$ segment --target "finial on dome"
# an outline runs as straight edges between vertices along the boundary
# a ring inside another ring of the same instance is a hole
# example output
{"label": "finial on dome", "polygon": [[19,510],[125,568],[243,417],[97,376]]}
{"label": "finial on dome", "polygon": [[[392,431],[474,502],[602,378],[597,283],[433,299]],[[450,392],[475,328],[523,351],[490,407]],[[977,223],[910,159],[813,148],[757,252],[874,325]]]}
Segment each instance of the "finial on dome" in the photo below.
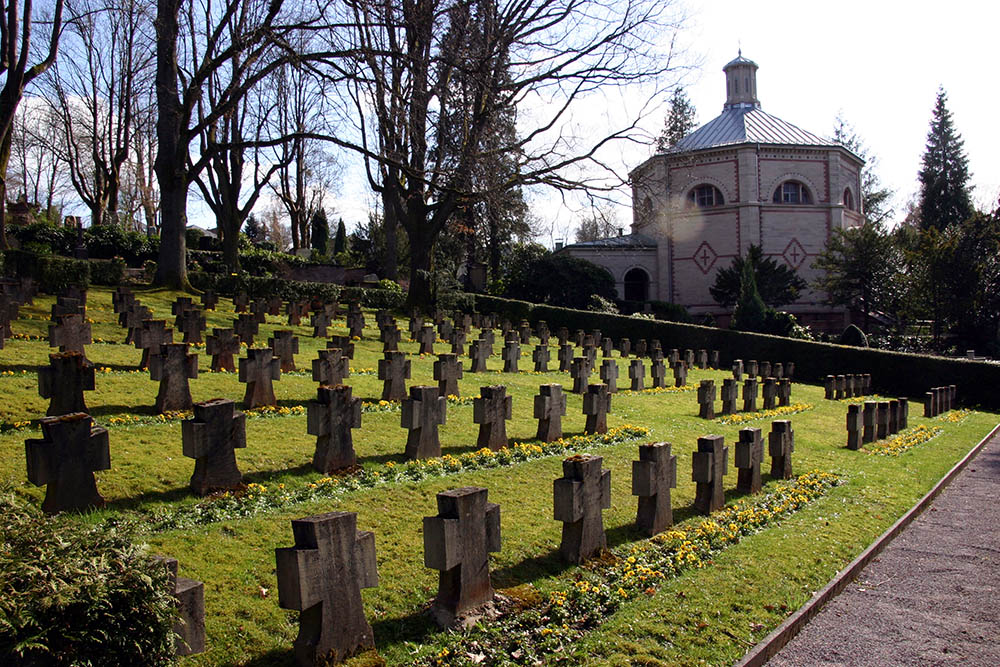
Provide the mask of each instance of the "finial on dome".
{"label": "finial on dome", "polygon": [[756,81],[756,73],[758,66],[752,61],[742,56],[741,45],[738,49],[738,57],[727,63],[723,69],[726,75],[727,97],[725,108],[743,107],[754,108],[759,108],[760,104],[757,98]]}

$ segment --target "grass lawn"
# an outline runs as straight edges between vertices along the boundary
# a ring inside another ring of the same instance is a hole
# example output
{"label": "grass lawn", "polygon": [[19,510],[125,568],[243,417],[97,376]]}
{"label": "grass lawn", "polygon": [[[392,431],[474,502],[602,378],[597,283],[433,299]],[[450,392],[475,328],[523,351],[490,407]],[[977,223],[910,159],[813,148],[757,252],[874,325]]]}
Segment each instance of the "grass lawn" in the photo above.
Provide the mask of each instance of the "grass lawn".
{"label": "grass lawn", "polygon": [[[922,418],[920,404],[911,404],[910,425],[940,427],[940,435],[894,457],[846,450],[845,402],[824,400],[822,387],[795,383],[791,399],[814,407],[791,417],[795,431],[795,472],[818,470],[841,476],[843,483],[782,520],[713,555],[709,561],[664,581],[656,593],[630,598],[616,612],[548,654],[552,662],[604,664],[729,664],[773,629],[900,516],[997,423],[997,415],[974,410],[957,421]],[[561,456],[551,455],[507,466],[435,475],[343,491],[333,497],[266,508],[248,516],[141,534],[154,551],[178,558],[181,575],[205,581],[208,652],[182,660],[191,665],[291,665],[298,613],[278,608],[273,548],[293,545],[290,519],[335,510],[358,512],[358,529],[375,531],[380,586],[363,592],[367,615],[374,629],[377,653],[360,656],[354,663],[409,664],[416,657],[435,653],[447,636],[434,628],[423,611],[437,589],[437,572],[423,567],[421,518],[436,514],[435,493],[467,484],[488,488],[490,501],[500,503],[503,547],[492,559],[493,586],[518,600],[544,599],[549,592],[568,589],[585,570],[560,563],[557,553],[562,525],[552,519],[552,480],[561,476]],[[135,370],[141,352],[125,344],[107,288],[91,288],[87,301],[95,340],[86,353],[99,368],[96,390],[85,397],[96,422],[109,427],[112,469],[98,474],[98,487],[108,503],[106,509],[61,520],[94,522],[121,515],[139,518],[170,513],[203,501],[187,490],[194,462],[182,456],[180,420],[155,423],[153,406],[158,384]],[[631,464],[642,441],[669,441],[677,457],[678,485],[672,495],[675,523],[689,531],[705,519],[692,511],[691,454],[700,435],[722,434],[731,448],[742,426],[771,427],[768,418],[737,426],[699,420],[695,391],[615,396],[608,426],[638,425],[650,429],[648,438],[592,449],[612,472],[612,507],[603,514],[610,548],[644,542],[633,526],[637,502],[631,494]],[[312,338],[310,326],[287,327],[285,317],[271,316],[253,345],[260,348],[275,329],[294,328],[299,339],[298,370],[275,383],[275,394],[288,414],[247,420],[247,447],[236,452],[246,482],[294,491],[321,480],[310,464],[316,438],[306,433],[306,416],[298,409],[316,396],[309,370],[325,340]],[[13,324],[15,334],[0,355],[0,478],[40,503],[45,491],[25,481],[24,438],[39,437],[37,429],[14,425],[43,415],[48,402],[37,395],[37,370],[50,352],[45,339],[52,298],[38,297]],[[499,338],[487,374],[466,373],[460,384],[462,396],[475,396],[482,385],[505,384],[513,398],[513,416],[506,428],[511,441],[528,442],[535,436],[532,399],[541,383],[571,384],[568,373],[500,374]],[[397,409],[366,411],[353,439],[361,467],[383,472],[387,463],[402,465],[406,434]],[[365,313],[369,326],[357,347],[347,384],[364,400],[377,404],[382,384],[373,373],[381,354],[372,313]],[[450,404],[440,431],[443,453],[456,456],[477,450],[472,404]],[[209,373],[210,359],[200,347],[200,376],[190,382],[195,402],[220,397],[242,400],[244,387],[233,373]],[[412,384],[432,384],[432,356],[416,356],[417,343],[402,342],[412,361]],[[170,322],[171,291],[136,292],[136,297]],[[584,426],[581,397],[569,393],[564,434],[581,434]],[[222,300],[218,311],[208,311],[208,328],[232,325],[232,301]],[[714,377],[718,386],[729,372],[693,370],[688,384]],[[727,503],[735,500],[736,471],[730,451]],[[531,368],[530,346],[522,346],[521,368]],[[343,317],[328,332],[346,334]],[[616,356],[621,374],[627,386],[627,364]],[[878,369],[841,369],[871,373],[878,387]],[[778,485],[765,474],[765,492]]]}

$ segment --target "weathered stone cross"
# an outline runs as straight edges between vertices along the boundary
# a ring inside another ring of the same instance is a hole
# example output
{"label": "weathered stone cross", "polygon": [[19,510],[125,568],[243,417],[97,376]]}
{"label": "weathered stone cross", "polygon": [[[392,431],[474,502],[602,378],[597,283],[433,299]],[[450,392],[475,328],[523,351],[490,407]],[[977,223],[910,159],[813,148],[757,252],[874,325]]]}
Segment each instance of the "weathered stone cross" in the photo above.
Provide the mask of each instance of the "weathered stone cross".
{"label": "weathered stone cross", "polygon": [[134,343],[137,332],[141,329],[143,321],[148,320],[152,318],[152,314],[149,308],[141,305],[137,301],[130,307],[119,315],[119,324],[127,329],[127,333],[125,343]]}
{"label": "weathered stone cross", "polygon": [[326,345],[327,348],[340,348],[344,357],[350,359],[354,359],[355,345],[350,336],[342,335],[331,335]]}
{"label": "weathered stone cross", "polygon": [[602,381],[607,385],[609,393],[617,393],[617,380],[619,376],[619,372],[617,364],[613,359],[603,359],[599,374]]}
{"label": "weathered stone cross", "polygon": [[434,354],[434,346],[437,336],[433,325],[429,323],[425,323],[418,332],[416,337],[419,343],[419,347],[418,354]]}
{"label": "weathered stone cross", "polygon": [[566,343],[560,345],[557,355],[559,363],[559,372],[568,372],[571,370],[571,366],[575,353],[573,345]]}
{"label": "weathered stone cross", "polygon": [[858,450],[861,446],[862,427],[861,418],[861,405],[857,404],[849,404],[846,419],[847,437],[847,448],[853,450]]}
{"label": "weathered stone cross", "polygon": [[437,388],[432,386],[415,385],[410,388],[410,397],[402,402],[401,427],[409,429],[405,452],[406,457],[411,460],[438,457],[442,454],[437,428],[446,422],[447,398],[438,395]]}
{"label": "weathered stone cross", "polygon": [[227,371],[234,372],[236,368],[233,357],[240,352],[240,340],[232,328],[213,328],[213,334],[206,337],[206,352],[211,355],[211,371],[216,372]]}
{"label": "weathered stone cross", "polygon": [[308,312],[309,303],[302,301],[295,301],[293,300],[288,303],[286,307],[286,314],[289,316],[287,321],[289,326],[297,326],[301,325],[301,320]]}
{"label": "weathered stone cross", "polygon": [[82,315],[63,315],[56,324],[50,324],[48,329],[49,347],[58,347],[60,352],[74,351],[80,353],[86,359],[85,346],[92,342],[90,323],[85,321]]}
{"label": "weathered stone cross", "polygon": [[775,378],[771,377],[765,377],[762,391],[763,399],[763,410],[771,410],[776,407],[777,389],[777,383]]}
{"label": "weathered stone cross", "polygon": [[380,333],[380,337],[383,343],[383,352],[397,351],[402,336],[401,331],[393,322],[381,328]]}
{"label": "weathered stone cross", "polygon": [[732,414],[736,412],[739,387],[736,380],[732,378],[724,378],[721,390],[721,396],[722,404],[721,415],[727,415]]}
{"label": "weathered stone cross", "polygon": [[584,454],[578,454],[563,460],[563,477],[554,481],[554,519],[563,522],[560,555],[566,562],[579,563],[599,552],[606,547],[606,538],[602,518],[602,510],[611,507],[611,474],[609,470],[601,470],[603,458]]}
{"label": "weathered stone cross", "polygon": [[383,380],[382,400],[391,401],[402,400],[406,398],[406,389],[405,380],[410,379],[411,365],[404,352],[398,351],[384,352],[384,358],[378,361],[378,379]]}
{"label": "weathered stone cross", "polygon": [[692,454],[692,479],[696,484],[695,508],[700,512],[707,515],[723,507],[725,503],[723,480],[728,471],[728,448],[724,443],[724,436],[718,435],[711,435],[698,438],[698,450]]}
{"label": "weathered stone cross", "polygon": [[39,369],[38,373],[39,395],[50,400],[46,415],[55,416],[76,412],[88,413],[83,392],[96,389],[94,366],[86,363],[84,358],[79,352],[65,352],[49,355],[50,365]]}
{"label": "weathered stone cross", "polygon": [[299,352],[299,344],[298,339],[291,330],[275,330],[273,337],[269,338],[268,344],[272,349],[274,355],[280,360],[280,367],[282,372],[288,372],[296,370],[294,355]]}
{"label": "weathered stone cross", "polygon": [[504,363],[503,372],[508,373],[518,373],[518,363],[521,355],[520,344],[514,340],[510,340],[505,342],[504,348],[502,352],[502,356]]}
{"label": "weathered stone cross", "polygon": [[310,318],[310,324],[313,328],[313,337],[320,337],[325,338],[327,335],[327,329],[330,325],[332,321],[331,317],[325,309],[313,314]]}
{"label": "weathered stone cross", "polygon": [[333,348],[319,349],[317,359],[312,360],[312,380],[323,385],[337,385],[342,384],[345,378],[349,376],[349,361],[343,354],[341,348]]}
{"label": "weathered stone cross", "polygon": [[212,290],[206,290],[201,296],[201,302],[203,307],[207,310],[215,310],[219,299],[216,293]]}
{"label": "weathered stone cross", "polygon": [[495,451],[507,446],[506,421],[512,417],[512,397],[507,395],[506,386],[502,385],[480,387],[480,397],[474,399],[473,406],[474,410],[473,419],[475,423],[480,425],[477,442],[477,447],[485,447]]}
{"label": "weathered stone cross", "polygon": [[769,435],[769,453],[771,457],[771,477],[777,479],[789,479],[793,478],[792,461],[792,454],[794,450],[794,435],[791,420],[777,420],[772,422],[772,429]]}
{"label": "weathered stone cross", "polygon": [[664,442],[659,442],[639,446],[639,460],[632,463],[632,495],[639,496],[636,523],[637,527],[649,536],[656,535],[672,525],[671,488],[676,488],[676,456],[671,455],[671,444]]}
{"label": "weathered stone cross", "polygon": [[875,401],[865,401],[863,405],[862,420],[863,429],[862,430],[862,443],[870,443],[875,441],[875,421],[877,405]]}
{"label": "weathered stone cross", "polygon": [[586,357],[576,357],[572,359],[570,373],[573,383],[572,392],[580,394],[585,393],[590,375],[592,370],[589,361]]}
{"label": "weathered stone cross", "polygon": [[253,344],[255,336],[259,330],[259,324],[251,314],[242,313],[238,316],[234,323],[233,328],[235,332],[240,338],[241,342],[245,343],[249,346]]}
{"label": "weathered stone cross", "polygon": [[238,489],[242,483],[242,475],[237,465],[234,450],[246,447],[245,414],[235,409],[235,402],[229,399],[218,398],[194,404],[194,418],[182,422],[182,443],[184,456],[195,459],[195,469],[190,481],[190,487],[194,493],[204,496],[215,489]]}
{"label": "weathered stone cross", "polygon": [[716,388],[713,380],[701,380],[697,392],[697,398],[699,406],[699,417],[703,419],[715,419],[715,411]]}
{"label": "weathered stone cross", "polygon": [[138,369],[143,370],[149,367],[152,358],[160,354],[161,346],[173,342],[173,329],[166,328],[166,320],[143,320],[141,327],[135,333],[135,346],[143,351]]}
{"label": "weathered stone cross", "polygon": [[104,506],[104,501],[96,487],[94,472],[110,469],[110,455],[108,433],[105,428],[94,426],[91,416],[84,413],[71,413],[66,415],[40,418],[40,423],[43,435],[42,439],[26,439],[25,446],[28,481],[37,486],[47,485],[45,498],[42,505],[43,510],[49,514],[64,511],[82,511],[90,508]]}
{"label": "weathered stone cross", "polygon": [[318,437],[312,463],[315,469],[323,474],[354,466],[356,459],[351,430],[361,427],[361,398],[352,397],[352,387],[340,384],[331,386],[322,384],[317,391],[317,400],[309,403],[307,409],[307,432]]}
{"label": "weathered stone cross", "polygon": [[268,405],[273,406],[277,404],[273,388],[272,381],[281,380],[280,359],[274,358],[271,348],[247,349],[247,357],[239,359],[238,380],[247,385],[243,403],[243,408],[248,409]]}
{"label": "weathered stone cross", "polygon": [[173,626],[175,655],[182,656],[205,652],[205,626],[204,587],[203,582],[178,576],[178,563],[176,559],[163,556],[153,556],[153,561],[163,566],[168,571],[170,584],[169,591],[174,598],[179,609],[179,617]]}
{"label": "weathered stone cross", "polygon": [[471,364],[470,372],[475,373],[487,372],[487,360],[492,353],[492,347],[487,339],[479,338],[470,342],[469,353]]}
{"label": "weathered stone cross", "polygon": [[675,382],[675,386],[678,387],[686,386],[687,382],[687,367],[686,363],[682,361],[679,361],[673,365],[673,370]]}
{"label": "weathered stone cross", "polygon": [[198,378],[198,354],[188,354],[189,343],[181,343],[168,343],[160,346],[160,353],[149,360],[150,379],[160,382],[154,408],[160,413],[190,409],[193,404],[188,379]]}
{"label": "weathered stone cross", "polygon": [[662,388],[666,387],[666,366],[663,359],[661,358],[651,360],[650,369],[651,384],[653,388]]}
{"label": "weathered stone cross", "polygon": [[541,373],[548,373],[548,363],[550,359],[550,351],[547,345],[540,344],[536,345],[532,353],[532,359],[534,363],[534,371]]}
{"label": "weathered stone cross", "polygon": [[539,389],[539,394],[534,397],[533,416],[539,420],[536,437],[545,442],[552,442],[562,437],[561,419],[566,413],[566,397],[560,384],[542,384]]}
{"label": "weathered stone cross", "polygon": [[737,490],[746,493],[758,493],[762,488],[760,466],[763,459],[763,441],[761,429],[749,427],[739,430],[739,440],[736,444],[735,455],[735,465],[738,470]]}
{"label": "weathered stone cross", "polygon": [[612,397],[606,384],[601,383],[589,385],[583,397],[583,412],[586,416],[585,433],[590,434],[603,434],[607,432],[607,415],[611,408]]}
{"label": "weathered stone cross", "polygon": [[206,319],[201,310],[193,308],[184,310],[175,317],[175,326],[183,335],[183,342],[190,343],[198,343],[203,342],[202,333],[206,328]]}
{"label": "weathered stone cross", "polygon": [[750,376],[744,381],[743,388],[743,412],[755,412],[757,409],[756,405],[757,397],[757,390],[758,382],[754,376]]}
{"label": "weathered stone cross", "polygon": [[433,377],[438,383],[439,396],[459,396],[460,392],[458,380],[463,377],[463,366],[457,354],[451,353],[438,354],[438,358],[433,365]]}

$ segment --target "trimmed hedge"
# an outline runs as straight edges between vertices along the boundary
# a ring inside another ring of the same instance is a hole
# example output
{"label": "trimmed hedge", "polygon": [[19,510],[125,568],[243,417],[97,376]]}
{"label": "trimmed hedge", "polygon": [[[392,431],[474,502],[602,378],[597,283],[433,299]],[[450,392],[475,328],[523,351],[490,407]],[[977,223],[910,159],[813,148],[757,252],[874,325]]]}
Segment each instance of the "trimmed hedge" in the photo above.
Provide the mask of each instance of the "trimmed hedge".
{"label": "trimmed hedge", "polygon": [[405,304],[405,293],[379,288],[345,287],[337,284],[296,281],[277,278],[256,277],[243,274],[212,274],[201,272],[189,272],[188,276],[192,286],[200,290],[214,290],[218,295],[232,296],[242,292],[253,298],[277,295],[286,300],[302,300],[317,298],[325,300],[358,301],[364,306],[372,308],[399,309]]}
{"label": "trimmed hedge", "polygon": [[5,250],[4,255],[4,273],[10,277],[29,277],[35,280],[39,290],[51,294],[55,294],[69,286],[76,285],[87,287],[91,281],[90,263],[85,260],[70,259],[53,255],[41,255],[23,250]]}
{"label": "trimmed hedge", "polygon": [[565,326],[572,331],[597,329],[616,340],[628,336],[633,342],[642,338],[660,340],[664,349],[719,349],[721,363],[728,365],[735,359],[753,359],[795,363],[795,379],[819,383],[827,374],[870,373],[874,387],[882,394],[909,397],[915,402],[922,402],[925,393],[932,387],[953,384],[958,386],[958,399],[962,404],[996,410],[1000,408],[1000,364],[839,345],[679,323],[650,320],[618,315],[603,314],[524,302],[483,295],[476,295],[477,311],[496,313],[513,321],[527,319],[533,324],[544,319],[550,328]]}
{"label": "trimmed hedge", "polygon": [[166,568],[156,565],[142,548],[130,542],[127,526],[103,524],[93,526],[46,516],[6,488],[0,491],[0,664],[24,666],[47,665],[165,665],[174,663],[174,635],[175,605]]}

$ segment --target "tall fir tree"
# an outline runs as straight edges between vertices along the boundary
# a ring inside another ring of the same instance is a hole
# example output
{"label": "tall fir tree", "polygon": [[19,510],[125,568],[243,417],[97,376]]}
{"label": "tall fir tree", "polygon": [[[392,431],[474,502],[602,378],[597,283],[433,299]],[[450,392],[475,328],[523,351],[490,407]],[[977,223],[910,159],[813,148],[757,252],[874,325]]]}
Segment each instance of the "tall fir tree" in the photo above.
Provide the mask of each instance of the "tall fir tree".
{"label": "tall fir tree", "polygon": [[696,109],[687,96],[683,86],[678,86],[674,91],[670,104],[670,109],[665,119],[663,130],[657,140],[656,145],[657,152],[664,152],[672,148],[695,127]]}
{"label": "tall fir tree", "polygon": [[330,233],[328,220],[324,208],[320,207],[313,216],[311,222],[311,230],[310,247],[321,255],[327,255],[329,248]]}
{"label": "tall fir tree", "polygon": [[346,229],[345,224],[342,218],[340,218],[337,227],[334,239],[334,244],[333,251],[335,255],[344,252],[346,249]]}
{"label": "tall fir tree", "polygon": [[267,230],[265,225],[259,221],[256,215],[250,213],[244,226],[244,233],[249,241],[254,245],[258,245],[267,240]]}
{"label": "tall fir tree", "polygon": [[919,177],[920,188],[920,216],[921,228],[942,230],[965,221],[972,215],[973,211],[968,183],[970,176],[967,157],[964,150],[964,142],[954,126],[951,112],[947,109],[947,95],[943,88],[939,88]]}

